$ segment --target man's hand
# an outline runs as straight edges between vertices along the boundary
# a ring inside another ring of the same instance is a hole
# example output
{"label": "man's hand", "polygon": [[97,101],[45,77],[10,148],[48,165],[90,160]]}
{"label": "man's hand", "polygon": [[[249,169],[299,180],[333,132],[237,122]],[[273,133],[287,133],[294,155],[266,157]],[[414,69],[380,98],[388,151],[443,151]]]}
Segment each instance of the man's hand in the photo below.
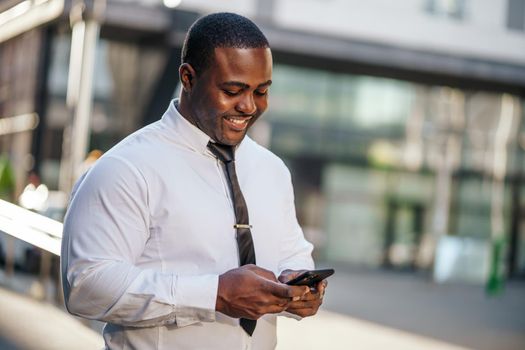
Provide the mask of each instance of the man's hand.
{"label": "man's hand", "polygon": [[[304,317],[311,316],[316,314],[322,302],[323,297],[327,286],[327,280],[325,279],[317,284],[317,285],[309,289],[309,293],[308,293],[301,297],[301,299],[296,301],[295,300],[290,303],[287,308],[286,311],[299,316]],[[284,270],[279,277],[279,281],[285,283],[290,280],[298,276],[307,270],[293,271],[295,270]]]}
{"label": "man's hand", "polygon": [[309,288],[305,286],[290,286],[280,283],[272,272],[261,268],[255,265],[246,265],[230,270],[219,276],[219,282],[216,306],[216,310],[231,317],[240,318],[257,319],[266,314],[271,313],[279,313],[287,309],[294,300],[299,300],[305,297],[306,294],[310,294]]}

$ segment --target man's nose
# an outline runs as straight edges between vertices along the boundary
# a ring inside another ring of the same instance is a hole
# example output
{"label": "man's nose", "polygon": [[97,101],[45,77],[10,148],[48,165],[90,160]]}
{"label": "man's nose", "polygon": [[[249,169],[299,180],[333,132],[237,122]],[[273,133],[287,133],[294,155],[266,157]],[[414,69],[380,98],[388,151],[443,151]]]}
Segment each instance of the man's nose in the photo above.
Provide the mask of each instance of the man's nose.
{"label": "man's nose", "polygon": [[236,107],[237,111],[242,113],[244,114],[251,115],[255,114],[257,108],[252,94],[244,94],[242,98],[238,103]]}

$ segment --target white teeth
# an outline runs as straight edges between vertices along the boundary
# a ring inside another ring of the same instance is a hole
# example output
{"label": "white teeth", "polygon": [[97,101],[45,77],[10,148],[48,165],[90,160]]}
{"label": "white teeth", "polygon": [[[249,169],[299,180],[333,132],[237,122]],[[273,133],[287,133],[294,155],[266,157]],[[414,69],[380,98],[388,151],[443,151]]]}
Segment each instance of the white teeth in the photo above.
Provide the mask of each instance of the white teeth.
{"label": "white teeth", "polygon": [[239,125],[247,123],[249,119],[242,119],[230,118],[226,118],[230,121],[234,123]]}

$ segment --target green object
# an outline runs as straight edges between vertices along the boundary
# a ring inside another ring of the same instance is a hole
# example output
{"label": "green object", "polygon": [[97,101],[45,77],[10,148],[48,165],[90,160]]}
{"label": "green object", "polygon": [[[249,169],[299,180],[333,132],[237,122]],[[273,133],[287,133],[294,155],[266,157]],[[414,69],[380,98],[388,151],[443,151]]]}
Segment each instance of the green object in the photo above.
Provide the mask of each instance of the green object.
{"label": "green object", "polygon": [[491,260],[490,273],[487,282],[486,287],[486,291],[488,295],[493,296],[501,294],[503,292],[505,279],[504,272],[504,267],[503,258],[504,254],[505,242],[504,238],[493,239],[491,246]]}
{"label": "green object", "polygon": [[0,198],[8,201],[12,201],[14,197],[15,185],[16,185],[14,171],[8,158],[5,154],[0,157]]}

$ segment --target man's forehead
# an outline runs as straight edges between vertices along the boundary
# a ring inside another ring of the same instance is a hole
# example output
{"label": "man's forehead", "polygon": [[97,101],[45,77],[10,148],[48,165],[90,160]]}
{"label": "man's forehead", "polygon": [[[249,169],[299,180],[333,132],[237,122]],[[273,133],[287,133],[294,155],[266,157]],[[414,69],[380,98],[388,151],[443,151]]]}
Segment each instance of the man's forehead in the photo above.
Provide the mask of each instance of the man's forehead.
{"label": "man's forehead", "polygon": [[[212,68],[216,68],[220,70],[225,70],[232,73],[235,72],[251,73],[271,73],[272,59],[271,50],[268,48],[242,48],[220,47],[214,49],[214,58]],[[270,69],[269,72],[264,71]]]}
{"label": "man's forehead", "polygon": [[269,48],[242,48],[220,47],[215,49],[213,62],[210,65],[210,73],[216,76],[219,75],[221,80],[234,80],[247,82],[249,79],[251,84],[258,85],[272,79],[272,56]]}

